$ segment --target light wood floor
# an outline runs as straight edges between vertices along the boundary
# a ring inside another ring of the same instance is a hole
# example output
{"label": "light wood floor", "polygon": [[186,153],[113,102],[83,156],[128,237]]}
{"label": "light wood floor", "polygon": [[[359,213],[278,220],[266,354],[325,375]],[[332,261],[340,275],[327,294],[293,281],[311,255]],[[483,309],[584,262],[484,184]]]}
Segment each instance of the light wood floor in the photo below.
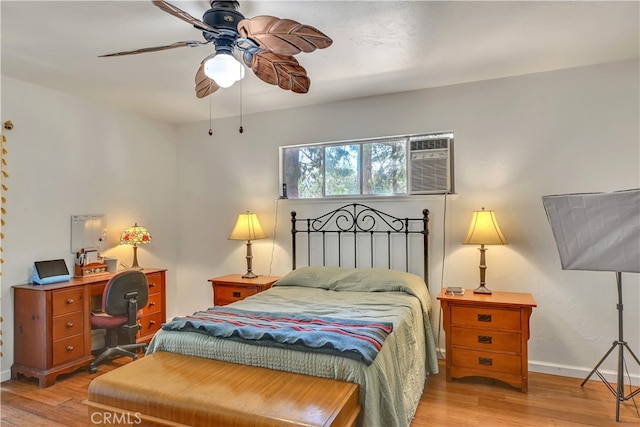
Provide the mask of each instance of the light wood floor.
{"label": "light wood floor", "polygon": [[[448,384],[445,380],[444,369],[441,365],[441,373],[427,379],[425,390],[411,427],[472,426],[494,427],[543,426],[573,427],[580,426],[631,426],[640,427],[640,418],[631,400],[621,403],[621,422],[615,422],[615,398],[599,380],[589,382],[584,388],[580,387],[581,380],[550,375],[530,373],[529,394],[523,394],[507,385],[490,380],[474,378],[458,380]],[[83,404],[89,382],[97,376],[128,362],[124,357],[99,366],[99,373],[93,374],[83,371],[59,377],[55,385],[45,389],[39,388],[36,380],[22,378],[17,381],[8,381],[1,384],[0,424],[4,426],[85,427],[90,425],[86,408]],[[640,406],[640,398],[636,395],[636,401]]]}

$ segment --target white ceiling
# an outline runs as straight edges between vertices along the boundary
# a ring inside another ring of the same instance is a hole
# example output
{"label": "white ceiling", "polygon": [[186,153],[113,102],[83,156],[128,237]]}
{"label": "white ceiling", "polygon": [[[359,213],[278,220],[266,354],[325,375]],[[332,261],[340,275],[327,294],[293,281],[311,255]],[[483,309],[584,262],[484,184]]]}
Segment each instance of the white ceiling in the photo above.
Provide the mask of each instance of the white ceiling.
{"label": "white ceiling", "polygon": [[[194,76],[202,59],[213,52],[210,45],[120,57],[98,58],[101,54],[169,44],[178,41],[203,39],[200,32],[185,22],[160,10],[149,1],[1,1],[1,70],[3,75],[98,101],[170,123],[185,123],[215,118],[245,114],[418,89],[636,58],[640,50],[640,5],[638,1],[500,2],[466,1],[240,1],[240,11],[247,17],[265,14],[292,19],[316,27],[333,39],[332,47],[295,56],[311,77],[311,88],[308,94],[296,94],[262,82],[249,71],[243,82],[228,89],[221,89],[208,98],[196,99],[194,91]],[[208,0],[176,1],[170,2],[199,19],[209,7]]]}

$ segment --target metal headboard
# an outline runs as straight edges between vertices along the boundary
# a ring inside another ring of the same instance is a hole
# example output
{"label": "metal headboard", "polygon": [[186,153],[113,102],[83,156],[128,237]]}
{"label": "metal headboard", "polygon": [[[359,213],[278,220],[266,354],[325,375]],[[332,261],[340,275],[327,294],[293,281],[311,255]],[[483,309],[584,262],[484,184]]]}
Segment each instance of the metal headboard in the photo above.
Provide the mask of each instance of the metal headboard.
{"label": "metal headboard", "polygon": [[[361,250],[368,251],[369,257],[369,267],[377,267],[375,256],[377,242],[374,235],[386,235],[386,243],[387,263],[386,268],[392,269],[392,254],[399,252],[403,256],[405,271],[409,272],[410,244],[410,238],[414,235],[422,235],[421,244],[423,256],[424,279],[428,286],[428,263],[429,209],[422,210],[422,218],[399,218],[362,204],[352,203],[341,207],[316,218],[310,218],[298,219],[295,211],[291,211],[292,255],[292,269],[296,270],[297,262],[297,234],[306,235],[307,265],[311,265],[312,257],[312,235],[320,235],[322,255],[322,265],[327,265],[327,250],[333,250],[334,245],[337,252],[338,266],[342,266],[345,251],[352,250],[354,267],[358,267],[359,254]],[[353,247],[347,249],[343,237],[349,235],[353,235]],[[368,244],[360,243],[356,235],[369,235]],[[399,236],[402,240],[401,244],[392,243],[392,236]],[[336,236],[335,244],[329,245],[328,236]],[[302,229],[298,228],[299,224],[303,225]]]}

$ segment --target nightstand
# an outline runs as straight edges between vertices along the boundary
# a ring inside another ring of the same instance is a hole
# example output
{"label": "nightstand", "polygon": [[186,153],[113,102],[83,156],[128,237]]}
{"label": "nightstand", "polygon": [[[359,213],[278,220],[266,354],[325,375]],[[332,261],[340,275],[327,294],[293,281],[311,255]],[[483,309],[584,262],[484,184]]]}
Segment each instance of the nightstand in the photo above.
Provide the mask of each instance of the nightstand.
{"label": "nightstand", "polygon": [[213,301],[215,306],[220,306],[229,304],[240,300],[263,291],[271,287],[280,277],[272,276],[260,276],[250,279],[243,278],[241,274],[233,274],[214,278],[208,280],[212,286],[214,296]]}
{"label": "nightstand", "polygon": [[444,288],[437,297],[441,302],[443,314],[443,326],[446,338],[446,375],[448,383],[456,378],[472,376],[488,377],[502,381],[520,389],[524,393],[528,392],[528,360],[529,318],[536,303],[531,294],[526,293],[504,292],[494,291],[491,295],[474,294],[472,289],[466,289],[464,295],[460,296],[447,295]]}

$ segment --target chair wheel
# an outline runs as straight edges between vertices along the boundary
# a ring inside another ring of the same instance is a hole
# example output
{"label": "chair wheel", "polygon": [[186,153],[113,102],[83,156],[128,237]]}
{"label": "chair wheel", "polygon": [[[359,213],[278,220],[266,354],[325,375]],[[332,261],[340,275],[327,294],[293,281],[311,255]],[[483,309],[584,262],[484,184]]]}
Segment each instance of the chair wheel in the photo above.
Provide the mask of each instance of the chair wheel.
{"label": "chair wheel", "polygon": [[89,373],[93,374],[97,372],[97,367],[95,365],[91,364],[88,369]]}
{"label": "chair wheel", "polygon": [[132,357],[134,361],[137,360],[138,360],[138,355],[136,354],[135,353]]}

